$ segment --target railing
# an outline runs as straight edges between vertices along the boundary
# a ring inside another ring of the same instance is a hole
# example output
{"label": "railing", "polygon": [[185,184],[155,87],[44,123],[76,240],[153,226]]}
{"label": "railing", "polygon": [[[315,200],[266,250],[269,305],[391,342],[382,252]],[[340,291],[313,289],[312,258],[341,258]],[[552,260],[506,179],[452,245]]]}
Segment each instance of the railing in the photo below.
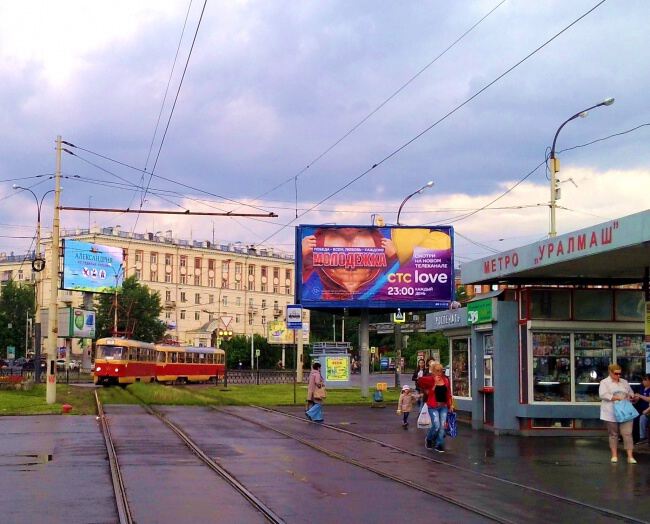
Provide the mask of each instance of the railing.
{"label": "railing", "polygon": [[[228,370],[227,375],[228,384],[292,384],[296,376],[296,371],[278,370]],[[303,371],[303,382],[307,382],[309,378],[309,371]]]}
{"label": "railing", "polygon": [[[87,373],[80,370],[62,370],[58,369],[56,372],[57,382],[69,384],[72,383],[93,383],[93,377],[92,373]],[[14,368],[4,368],[0,370],[0,376],[4,376],[21,377],[26,380],[35,380],[35,374],[33,370],[25,370]],[[39,383],[45,383],[46,377],[45,370],[41,370]]]}

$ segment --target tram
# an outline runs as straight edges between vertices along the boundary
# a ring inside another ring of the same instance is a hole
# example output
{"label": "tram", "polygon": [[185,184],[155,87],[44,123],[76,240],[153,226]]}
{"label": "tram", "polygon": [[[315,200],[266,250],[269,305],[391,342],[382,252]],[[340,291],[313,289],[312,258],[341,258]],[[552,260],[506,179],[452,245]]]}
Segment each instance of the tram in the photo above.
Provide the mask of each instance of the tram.
{"label": "tram", "polygon": [[224,375],[225,365],[225,354],[223,350],[210,347],[196,347],[165,345],[156,345],[157,356],[156,361],[156,381],[164,383],[176,383],[203,382],[217,380]]}
{"label": "tram", "polygon": [[94,375],[93,380],[95,384],[110,385],[125,385],[137,382],[154,382],[156,373],[156,348],[154,344],[134,340],[119,338],[103,338],[96,341],[96,354]]}
{"label": "tram", "polygon": [[104,338],[98,340],[96,344],[97,349],[93,379],[95,384],[107,385],[126,385],[138,382],[184,383],[213,381],[223,377],[225,370],[225,354],[224,350],[208,347],[198,347],[156,344],[121,338]]}

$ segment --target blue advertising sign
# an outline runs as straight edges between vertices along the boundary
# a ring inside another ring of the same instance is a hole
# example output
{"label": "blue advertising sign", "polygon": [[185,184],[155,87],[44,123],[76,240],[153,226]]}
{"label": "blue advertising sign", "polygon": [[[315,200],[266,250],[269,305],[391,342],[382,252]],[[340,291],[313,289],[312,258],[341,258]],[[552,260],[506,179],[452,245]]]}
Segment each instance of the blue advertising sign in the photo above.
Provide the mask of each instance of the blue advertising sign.
{"label": "blue advertising sign", "polygon": [[297,302],[308,308],[355,308],[394,309],[398,307],[416,309],[447,309],[454,296],[453,228],[448,226],[418,227],[390,226],[386,227],[302,225],[296,228]]}
{"label": "blue advertising sign", "polygon": [[287,329],[295,329],[297,330],[302,329],[302,305],[289,305],[288,303],[286,311]]}
{"label": "blue advertising sign", "polygon": [[122,285],[123,277],[122,265],[123,261],[123,248],[102,245],[74,240],[64,239],[64,256],[62,289],[98,293],[112,293]]}

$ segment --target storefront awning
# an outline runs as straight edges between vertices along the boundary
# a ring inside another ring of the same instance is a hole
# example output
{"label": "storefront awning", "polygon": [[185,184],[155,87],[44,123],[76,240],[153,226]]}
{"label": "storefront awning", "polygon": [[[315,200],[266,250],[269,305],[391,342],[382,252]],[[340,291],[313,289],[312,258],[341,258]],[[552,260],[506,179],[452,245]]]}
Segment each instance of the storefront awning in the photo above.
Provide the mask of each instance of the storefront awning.
{"label": "storefront awning", "polygon": [[463,284],[488,284],[497,283],[520,284],[588,284],[617,285],[643,282],[646,269],[650,264],[650,209],[639,213],[507,251],[461,265],[461,279]]}

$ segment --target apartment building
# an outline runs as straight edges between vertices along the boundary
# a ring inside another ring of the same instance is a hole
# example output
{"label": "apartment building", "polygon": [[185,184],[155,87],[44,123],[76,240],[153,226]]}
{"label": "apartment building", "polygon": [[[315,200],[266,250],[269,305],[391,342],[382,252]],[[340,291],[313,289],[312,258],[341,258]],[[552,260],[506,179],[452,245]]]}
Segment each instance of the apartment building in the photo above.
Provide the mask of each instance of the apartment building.
{"label": "apartment building", "polygon": [[[135,275],[137,279],[160,295],[163,308],[161,319],[168,327],[167,336],[184,344],[210,345],[214,330],[227,328],[236,335],[266,334],[268,321],[284,319],[286,305],[294,302],[295,271],[293,255],[276,252],[272,249],[255,249],[239,243],[214,243],[207,241],[191,241],[175,238],[170,231],[158,233],[129,233],[117,226],[111,227],[63,231],[61,237],[122,248],[125,254],[123,269],[125,277]],[[0,282],[12,279],[16,281],[33,282],[35,277],[31,267],[31,257],[4,256],[0,255]],[[45,243],[46,270],[42,273],[38,296],[41,309],[48,308],[51,271],[51,246]],[[81,306],[83,300],[82,293],[59,290],[59,305]]]}

